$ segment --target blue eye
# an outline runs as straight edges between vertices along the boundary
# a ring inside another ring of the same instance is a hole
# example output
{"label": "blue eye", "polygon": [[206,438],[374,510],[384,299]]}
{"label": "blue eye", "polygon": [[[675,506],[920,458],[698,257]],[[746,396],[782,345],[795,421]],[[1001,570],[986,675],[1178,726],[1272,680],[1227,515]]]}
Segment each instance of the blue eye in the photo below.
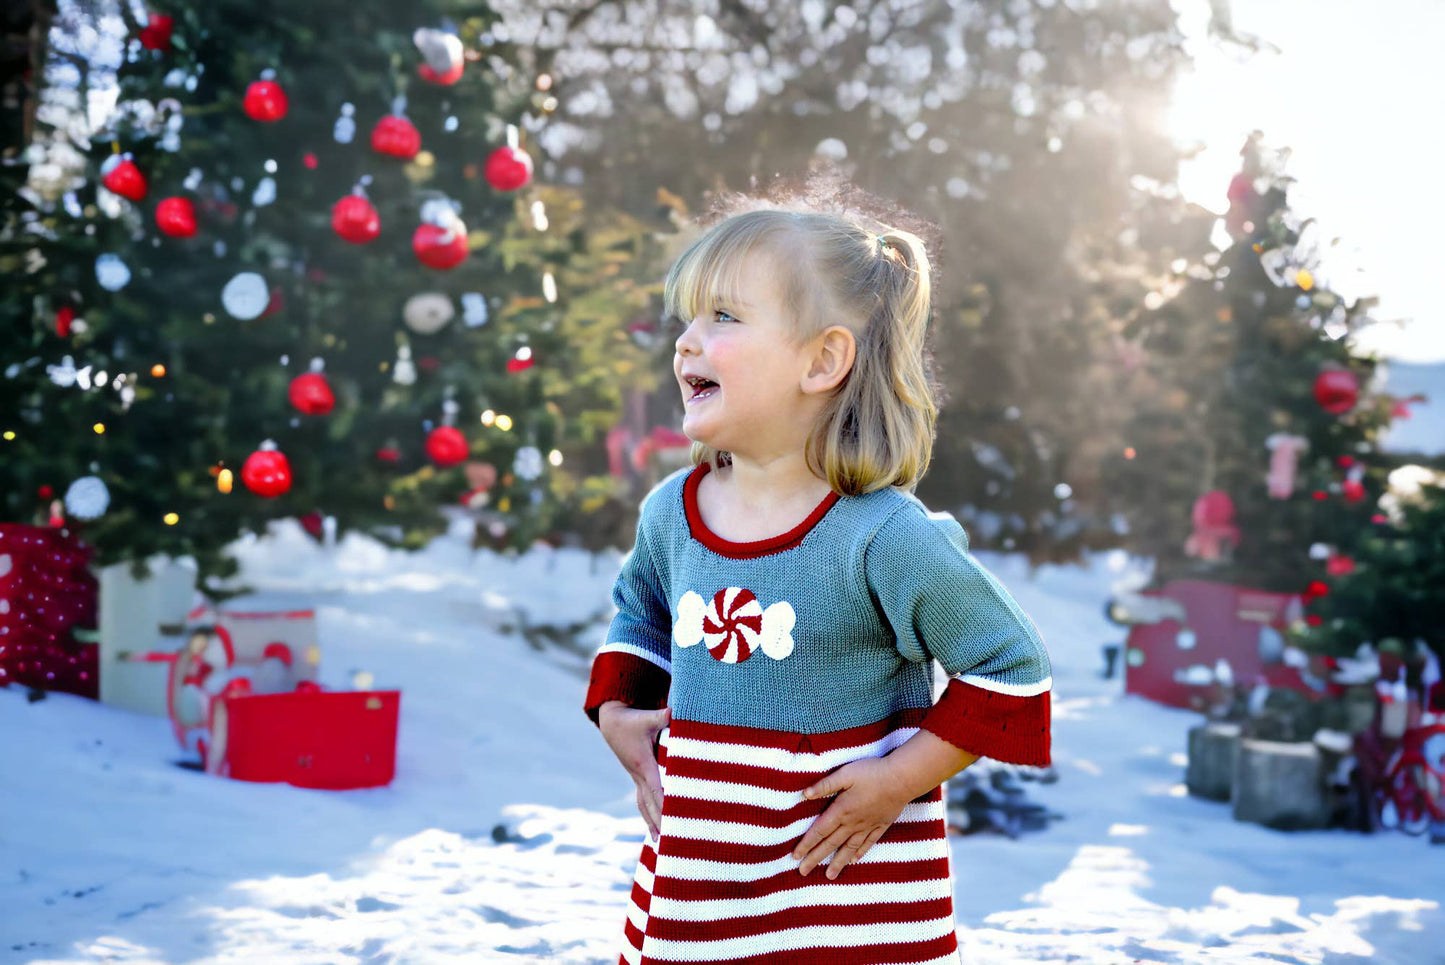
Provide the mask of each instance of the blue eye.
{"label": "blue eye", "polygon": [[737,322],[737,318],[724,311],[720,310],[715,310],[714,314],[719,316],[723,316]]}

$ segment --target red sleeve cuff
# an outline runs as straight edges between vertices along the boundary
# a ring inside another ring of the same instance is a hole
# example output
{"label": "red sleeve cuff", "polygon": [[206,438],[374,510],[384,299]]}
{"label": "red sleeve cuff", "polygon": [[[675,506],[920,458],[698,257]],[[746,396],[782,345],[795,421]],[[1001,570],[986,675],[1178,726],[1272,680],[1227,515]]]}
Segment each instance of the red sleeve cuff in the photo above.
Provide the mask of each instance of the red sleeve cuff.
{"label": "red sleeve cuff", "polygon": [[919,726],[965,751],[997,761],[1032,766],[1047,766],[1051,763],[1050,746],[1051,692],[1024,697],[997,693],[952,678],[942,697],[928,712]]}
{"label": "red sleeve cuff", "polygon": [[589,686],[583,709],[594,724],[598,724],[598,710],[602,704],[612,700],[619,700],[636,709],[656,710],[665,706],[670,686],[670,675],[655,664],[633,654],[616,651],[599,653],[592,664]]}

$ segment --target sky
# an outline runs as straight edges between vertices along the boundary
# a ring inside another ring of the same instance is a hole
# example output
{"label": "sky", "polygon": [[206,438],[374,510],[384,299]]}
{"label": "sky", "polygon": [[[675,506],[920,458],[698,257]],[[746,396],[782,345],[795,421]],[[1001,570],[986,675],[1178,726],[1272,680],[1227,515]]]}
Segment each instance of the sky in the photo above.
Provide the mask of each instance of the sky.
{"label": "sky", "polygon": [[[1182,166],[1180,187],[1189,199],[1221,214],[1227,205],[1223,190],[1238,166],[1238,151],[1251,129],[1262,130],[1270,146],[1292,148],[1287,172],[1298,180],[1289,193],[1292,208],[1303,217],[1317,217],[1325,244],[1338,236],[1340,244],[1323,252],[1321,280],[1348,299],[1376,294],[1381,302],[1372,315],[1382,321],[1359,332],[1356,345],[1403,362],[1445,362],[1445,315],[1434,274],[1442,248],[1437,235],[1445,219],[1445,191],[1439,180],[1445,137],[1445,65],[1438,42],[1445,33],[1445,0],[1235,0],[1229,5],[1237,32],[1259,36],[1278,49],[1249,56],[1217,45],[1203,36],[1210,6],[1207,0],[1174,0],[1196,69],[1179,80],[1169,126],[1176,138],[1203,141],[1206,150]],[[1390,321],[1407,320],[1403,329]]]}

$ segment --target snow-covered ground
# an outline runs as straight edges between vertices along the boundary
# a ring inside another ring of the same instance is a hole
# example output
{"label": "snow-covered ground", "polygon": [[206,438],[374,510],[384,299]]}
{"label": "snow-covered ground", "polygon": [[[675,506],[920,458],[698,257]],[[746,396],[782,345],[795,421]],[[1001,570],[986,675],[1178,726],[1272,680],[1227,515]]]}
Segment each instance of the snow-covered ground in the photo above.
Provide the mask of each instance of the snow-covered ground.
{"label": "snow-covered ground", "polygon": [[[0,962],[258,962],[262,963],[615,962],[633,869],[644,830],[629,781],[581,710],[587,658],[497,629],[517,610],[551,622],[598,619],[592,642],[600,639],[619,556],[540,550],[515,561],[470,549],[459,533],[410,556],[356,537],[326,551],[293,527],[240,545],[245,577],[258,591],[233,607],[315,606],[320,622],[323,685],[345,690],[358,670],[403,693],[396,780],[387,788],[338,793],[229,781],[175,766],[179,753],[167,722],[59,694],[31,705],[18,689],[0,690]],[[1114,572],[1103,557],[1087,568],[1046,568],[1031,575],[1017,558],[982,555],[1042,628],[1054,665],[1054,758],[1061,780],[1027,791],[1066,818],[1016,841],[981,834],[953,840],[959,935],[970,962],[1445,962],[1445,850],[1406,836],[1276,832],[1231,821],[1228,805],[1190,799],[1182,786],[1186,730],[1195,716],[1122,695],[1120,682],[1100,679],[1100,644],[1120,639],[1101,612]]]}

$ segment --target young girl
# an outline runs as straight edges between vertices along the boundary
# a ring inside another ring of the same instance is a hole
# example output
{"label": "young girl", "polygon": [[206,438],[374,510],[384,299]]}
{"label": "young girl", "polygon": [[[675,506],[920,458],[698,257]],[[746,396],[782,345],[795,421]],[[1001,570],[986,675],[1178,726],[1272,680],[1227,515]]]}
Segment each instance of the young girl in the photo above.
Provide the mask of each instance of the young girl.
{"label": "young girl", "polygon": [[[693,244],[671,269],[664,288],[668,311],[680,324],[674,364],[695,466],[664,479],[643,502],[635,543],[612,592],[618,612],[594,661],[585,709],[633,779],[651,838],[642,848],[625,925],[621,962],[884,963],[958,961],[942,782],[981,756],[1033,766],[1050,762],[1050,664],[1038,631],[1003,587],[969,555],[966,534],[951,516],[931,514],[912,492],[930,460],[936,410],[923,341],[930,310],[930,266],[921,239],[903,230],[872,230],[840,215],[757,209],[720,222]],[[935,703],[934,661],[950,679]]]}

